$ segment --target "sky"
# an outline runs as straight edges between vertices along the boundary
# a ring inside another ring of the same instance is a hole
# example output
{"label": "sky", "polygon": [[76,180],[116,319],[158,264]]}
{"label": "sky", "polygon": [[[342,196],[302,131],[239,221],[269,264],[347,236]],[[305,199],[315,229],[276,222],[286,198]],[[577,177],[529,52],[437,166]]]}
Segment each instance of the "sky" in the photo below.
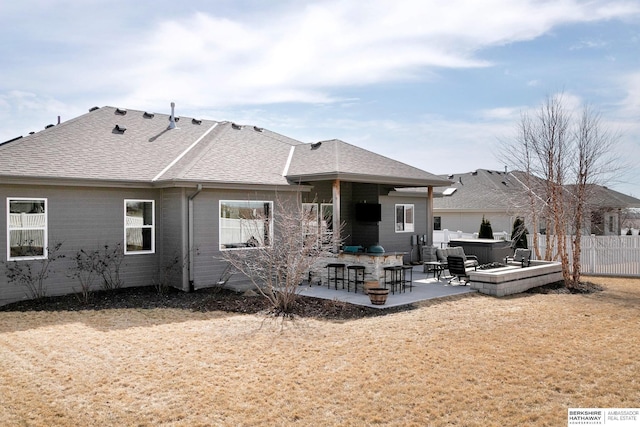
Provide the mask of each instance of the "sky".
{"label": "sky", "polygon": [[0,143],[56,123],[85,114],[93,106],[109,106],[169,114],[171,101],[176,103],[176,115],[256,125],[308,143],[336,138],[436,174],[466,173],[478,169],[509,170],[503,142],[515,139],[522,114],[535,112],[547,98],[560,93],[570,110],[587,104],[601,115],[603,127],[618,135],[615,151],[625,166],[604,182],[610,188],[640,198],[640,0],[549,0],[359,0],[337,1],[271,0],[149,1],[111,0],[0,0]]}

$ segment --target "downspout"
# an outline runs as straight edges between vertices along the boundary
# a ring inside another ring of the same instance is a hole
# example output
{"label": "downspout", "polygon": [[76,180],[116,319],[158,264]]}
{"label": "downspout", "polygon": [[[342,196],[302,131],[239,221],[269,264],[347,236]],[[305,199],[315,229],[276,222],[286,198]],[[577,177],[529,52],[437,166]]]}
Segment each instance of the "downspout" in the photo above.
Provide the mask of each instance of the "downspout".
{"label": "downspout", "polygon": [[195,198],[202,190],[202,184],[198,184],[195,192],[188,196],[188,225],[187,248],[187,254],[188,276],[189,286],[188,291],[191,292],[194,290],[194,261],[193,257],[194,247],[194,216],[193,207]]}

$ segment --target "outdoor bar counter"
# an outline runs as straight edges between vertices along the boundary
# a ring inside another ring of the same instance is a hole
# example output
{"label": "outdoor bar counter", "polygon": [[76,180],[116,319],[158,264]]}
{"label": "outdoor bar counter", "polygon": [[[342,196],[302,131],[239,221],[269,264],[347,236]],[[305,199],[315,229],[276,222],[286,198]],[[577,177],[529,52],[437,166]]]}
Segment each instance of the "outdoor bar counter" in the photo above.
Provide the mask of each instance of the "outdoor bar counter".
{"label": "outdoor bar counter", "polygon": [[385,277],[384,267],[393,266],[402,266],[405,252],[386,252],[380,253],[358,252],[353,253],[341,251],[338,255],[336,262],[343,263],[347,265],[361,265],[365,267],[364,281],[377,281],[383,285]]}

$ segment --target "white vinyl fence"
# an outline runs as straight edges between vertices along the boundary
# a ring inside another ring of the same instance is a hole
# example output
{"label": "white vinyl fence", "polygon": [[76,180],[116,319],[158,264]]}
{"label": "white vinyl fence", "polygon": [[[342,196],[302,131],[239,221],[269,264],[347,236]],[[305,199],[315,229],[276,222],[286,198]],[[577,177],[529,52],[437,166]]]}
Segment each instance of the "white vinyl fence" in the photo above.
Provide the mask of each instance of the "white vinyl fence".
{"label": "white vinyl fence", "polygon": [[[582,273],[586,275],[617,276],[623,276],[640,277],[640,236],[636,235],[608,236],[582,236],[581,268]],[[438,248],[447,246],[450,240],[464,238],[477,238],[477,233],[466,233],[459,231],[439,230],[434,232],[434,246]],[[538,234],[540,253],[544,254],[546,249],[548,236]],[[509,240],[510,236],[505,232],[495,232],[494,239]],[[528,234],[528,247],[533,248],[533,236]],[[573,259],[569,242],[571,236],[567,236],[571,263]]]}
{"label": "white vinyl fence", "polygon": [[[616,276],[640,276],[640,236],[636,235],[628,236],[582,236],[581,253],[580,257],[582,274],[589,275]],[[539,242],[540,254],[544,254],[547,244],[547,239],[554,236],[538,235]],[[571,236],[567,236],[567,240],[571,263],[573,259],[570,246],[570,240]],[[533,238],[530,234],[528,237],[529,246],[532,247]]]}
{"label": "white vinyl fence", "polygon": [[25,245],[44,248],[44,235],[46,224],[46,218],[44,213],[9,213],[9,220],[10,246],[16,247]]}

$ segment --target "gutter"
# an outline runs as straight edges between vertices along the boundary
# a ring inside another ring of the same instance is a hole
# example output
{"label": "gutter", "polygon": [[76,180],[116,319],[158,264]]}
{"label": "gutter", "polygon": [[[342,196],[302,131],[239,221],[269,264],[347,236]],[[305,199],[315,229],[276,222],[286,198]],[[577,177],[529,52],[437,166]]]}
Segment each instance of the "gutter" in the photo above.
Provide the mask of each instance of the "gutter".
{"label": "gutter", "polygon": [[194,290],[194,261],[193,257],[194,249],[194,217],[193,206],[195,197],[201,192],[203,187],[202,184],[198,184],[195,192],[188,196],[188,224],[187,247],[187,256],[188,278],[188,291],[191,292]]}

